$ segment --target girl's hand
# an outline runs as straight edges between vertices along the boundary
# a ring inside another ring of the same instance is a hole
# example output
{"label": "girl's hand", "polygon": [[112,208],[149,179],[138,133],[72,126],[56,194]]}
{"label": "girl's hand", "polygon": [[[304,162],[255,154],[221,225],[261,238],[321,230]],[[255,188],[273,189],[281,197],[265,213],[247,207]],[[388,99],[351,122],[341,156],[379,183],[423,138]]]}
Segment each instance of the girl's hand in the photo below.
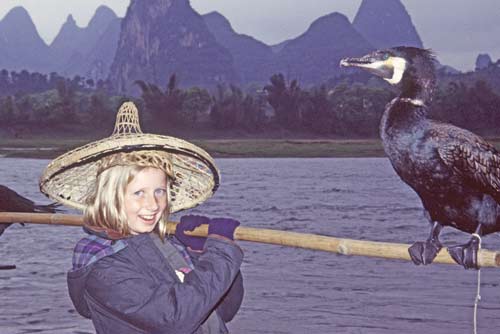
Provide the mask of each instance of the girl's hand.
{"label": "girl's hand", "polygon": [[197,215],[185,215],[180,218],[180,222],[176,228],[175,235],[185,246],[190,248],[193,250],[201,250],[203,249],[206,238],[202,237],[189,236],[183,233],[186,231],[192,231],[196,228],[203,224],[209,224],[210,219],[208,217]]}
{"label": "girl's hand", "polygon": [[232,240],[234,240],[234,232],[236,228],[240,225],[239,221],[229,218],[214,218],[210,220],[208,230],[208,234],[215,234],[223,236]]}

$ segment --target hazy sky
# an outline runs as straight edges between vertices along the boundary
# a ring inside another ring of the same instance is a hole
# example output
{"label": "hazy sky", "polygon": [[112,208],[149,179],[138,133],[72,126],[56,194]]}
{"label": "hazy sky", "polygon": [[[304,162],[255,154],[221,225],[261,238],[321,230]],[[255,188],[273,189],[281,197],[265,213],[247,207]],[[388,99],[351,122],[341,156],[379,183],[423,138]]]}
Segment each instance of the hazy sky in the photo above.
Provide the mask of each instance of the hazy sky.
{"label": "hazy sky", "polygon": [[[434,50],[442,62],[462,70],[473,70],[475,59],[478,53],[489,53],[493,60],[500,58],[500,0],[402,0],[425,46]],[[228,18],[236,31],[250,35],[268,44],[275,44],[287,39],[296,37],[305,31],[313,21],[319,17],[336,11],[344,14],[352,21],[362,0],[191,0],[192,6],[201,14],[216,10]],[[124,17],[129,0],[0,0],[0,19],[14,6],[22,6],[28,10],[42,38],[48,43],[52,41],[66,19],[67,15],[71,13],[79,26],[85,27],[98,6],[103,4],[113,9],[117,15]]]}

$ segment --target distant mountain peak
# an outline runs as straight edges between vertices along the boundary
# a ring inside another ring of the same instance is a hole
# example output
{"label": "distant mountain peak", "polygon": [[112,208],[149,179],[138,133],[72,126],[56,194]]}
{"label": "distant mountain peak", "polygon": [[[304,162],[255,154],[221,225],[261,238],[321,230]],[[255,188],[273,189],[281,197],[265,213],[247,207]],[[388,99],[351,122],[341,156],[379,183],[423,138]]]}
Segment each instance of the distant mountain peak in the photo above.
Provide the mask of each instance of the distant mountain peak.
{"label": "distant mountain peak", "polygon": [[73,26],[77,27],[76,22],[72,14],[69,14],[67,17],[66,21],[65,21],[64,25]]}
{"label": "distant mountain peak", "polygon": [[25,8],[21,6],[18,6],[11,9],[5,16],[1,21],[3,26],[11,26],[20,25],[29,26],[31,30],[37,30],[33,22],[31,17]]}
{"label": "distant mountain peak", "polygon": [[319,30],[322,30],[326,28],[330,29],[331,27],[336,26],[341,26],[350,27],[351,23],[346,16],[338,12],[334,12],[323,16],[315,20],[309,27],[308,32]]}
{"label": "distant mountain peak", "polygon": [[114,11],[112,9],[105,5],[100,5],[96,10],[95,15],[116,15]]}
{"label": "distant mountain peak", "polygon": [[164,85],[169,76],[175,73],[183,85],[213,86],[218,83],[238,82],[238,77],[234,69],[233,58],[227,49],[218,44],[201,16],[190,5],[189,0],[131,0],[125,17],[122,22],[121,31],[115,58],[111,68],[109,78],[119,92],[134,93],[139,93],[139,89],[133,82],[137,80],[142,80],[160,85]]}
{"label": "distant mountain peak", "polygon": [[[75,74],[90,62],[91,54],[97,54],[93,49],[111,24],[118,18],[112,10],[105,6],[99,6],[86,27],[78,27],[72,15],[68,15],[66,22],[64,23],[56,37],[50,46],[53,54],[58,59],[56,71],[59,73],[70,76]],[[109,40],[110,45],[116,45],[116,42]],[[112,31],[109,36],[114,36]],[[105,72],[104,67],[100,72]]]}
{"label": "distant mountain peak", "polygon": [[14,7],[7,13],[3,19],[4,20],[8,18],[10,18],[9,19],[13,17],[17,19],[20,17],[26,18],[27,16],[31,21],[31,18],[29,14],[25,8],[21,6],[18,6]]}
{"label": "distant mountain peak", "polygon": [[316,19],[313,23],[315,22],[327,20],[337,20],[340,22],[345,22],[350,23],[348,19],[344,14],[337,12],[334,12],[327,14],[320,17]]}
{"label": "distant mountain peak", "polygon": [[270,75],[271,69],[271,64],[273,55],[270,47],[250,36],[244,34],[240,34],[234,31],[228,19],[218,12],[212,12],[202,16],[208,28],[219,44],[226,48],[231,53],[235,65],[238,70],[241,78],[243,82],[266,82]]}
{"label": "distant mountain peak", "polygon": [[25,69],[47,69],[50,58],[47,54],[48,48],[44,41],[41,38],[28,12],[22,7],[18,6],[11,9],[7,14],[0,22],[0,40],[2,43],[2,50],[0,60],[0,67],[12,70]]}
{"label": "distant mountain peak", "polygon": [[489,54],[479,54],[476,59],[475,65],[475,69],[476,71],[479,70],[484,69],[492,65],[493,63],[493,62]]}
{"label": "distant mountain peak", "polygon": [[419,47],[422,48],[423,44],[412,22],[411,18],[406,9],[400,0],[363,0],[353,21],[353,26],[371,43],[377,48],[384,48],[402,45]]}
{"label": "distant mountain peak", "polygon": [[218,17],[228,22],[229,22],[226,17],[221,14],[220,12],[216,11],[212,11],[203,15],[205,17]]}
{"label": "distant mountain peak", "polygon": [[95,13],[90,21],[88,26],[98,25],[97,26],[105,25],[109,24],[109,22],[117,18],[117,16],[113,10],[103,4],[96,9]]}
{"label": "distant mountain peak", "polygon": [[76,22],[72,14],[69,14],[66,19],[64,23],[61,27],[59,32],[56,36],[52,44],[57,44],[57,42],[56,41],[60,39],[62,35],[63,36],[74,36],[74,35],[79,33],[82,29],[83,28],[78,27]]}
{"label": "distant mountain peak", "polygon": [[346,16],[337,12],[333,12],[317,19],[311,24],[308,30],[296,38],[288,41],[277,54],[278,59],[277,66],[278,71],[307,84],[322,82],[334,77],[339,74],[339,63],[341,58],[354,54],[363,54],[374,48],[351,24]]}
{"label": "distant mountain peak", "polygon": [[303,34],[294,39],[288,41],[286,44],[292,44],[301,41],[309,40],[311,38],[310,42],[315,43],[321,43],[321,41],[342,40],[346,39],[357,40],[361,40],[363,45],[367,43],[359,32],[356,31],[347,17],[343,14],[336,12],[331,13],[323,16],[316,19]]}
{"label": "distant mountain peak", "polygon": [[26,10],[26,9],[20,6],[18,6],[11,9],[0,22],[2,33],[8,35],[15,35],[21,32],[24,36],[24,38],[28,38],[35,39],[40,37],[30,15]]}
{"label": "distant mountain peak", "polygon": [[229,29],[232,31],[234,31],[229,20],[220,13],[216,11],[213,11],[203,15],[203,17],[206,22],[209,21],[213,24],[217,24],[220,28]]}

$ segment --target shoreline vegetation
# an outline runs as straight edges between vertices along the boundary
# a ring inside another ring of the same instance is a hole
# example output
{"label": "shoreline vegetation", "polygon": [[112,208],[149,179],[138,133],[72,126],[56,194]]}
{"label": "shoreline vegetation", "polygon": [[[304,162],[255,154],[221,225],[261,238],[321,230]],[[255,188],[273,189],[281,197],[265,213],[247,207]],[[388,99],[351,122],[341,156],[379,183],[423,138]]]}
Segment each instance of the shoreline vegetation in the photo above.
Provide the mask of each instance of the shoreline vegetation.
{"label": "shoreline vegetation", "polygon": [[[247,87],[219,85],[210,89],[197,87],[180,88],[175,74],[170,75],[166,89],[144,81],[136,81],[141,97],[116,95],[111,86],[76,76],[72,79],[62,77],[55,73],[49,77],[36,73],[23,72],[19,73],[4,71],[5,77],[0,79],[0,86],[5,86],[0,95],[0,156],[51,159],[74,148],[107,136],[115,121],[116,110],[125,101],[134,101],[142,112],[141,123],[147,132],[185,138],[205,149],[216,158],[233,157],[237,158],[296,157],[385,157],[378,135],[380,120],[386,104],[396,95],[384,80],[374,81],[368,76],[348,75],[339,77],[309,88],[301,88],[297,80],[288,81],[282,73],[273,74],[265,87],[258,84]],[[500,143],[500,81],[500,64],[495,64],[483,70],[459,75],[439,74],[440,84],[429,112],[429,118],[463,127],[479,135],[494,138],[493,143]]]}
{"label": "shoreline vegetation", "polygon": [[[380,157],[385,156],[379,139],[375,139],[187,139],[192,143],[204,149],[216,158],[294,158],[337,157]],[[0,157],[52,159],[76,147],[86,144],[95,139],[46,139],[35,138],[31,139],[0,139]]]}
{"label": "shoreline vegetation", "polygon": [[[205,139],[187,139],[191,142],[203,148],[215,158],[305,158],[328,157],[385,157],[380,139]],[[95,139],[9,139],[0,141],[0,157],[52,159],[76,147],[86,144]],[[486,139],[500,150],[500,138],[495,137]]]}

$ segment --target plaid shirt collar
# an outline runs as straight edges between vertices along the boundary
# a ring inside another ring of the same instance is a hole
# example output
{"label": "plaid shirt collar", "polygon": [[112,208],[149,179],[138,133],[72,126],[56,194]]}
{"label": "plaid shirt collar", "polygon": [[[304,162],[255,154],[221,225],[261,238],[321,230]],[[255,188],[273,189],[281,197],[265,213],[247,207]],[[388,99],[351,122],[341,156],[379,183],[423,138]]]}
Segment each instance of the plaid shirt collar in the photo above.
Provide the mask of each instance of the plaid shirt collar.
{"label": "plaid shirt collar", "polygon": [[[85,226],[84,231],[89,234],[77,243],[74,249],[72,262],[73,266],[72,270],[74,271],[89,265],[104,257],[114,254],[127,247],[127,243],[125,239],[116,238],[110,238],[109,231],[103,229],[99,230],[95,230],[94,227]],[[115,234],[112,236],[118,236],[118,233],[113,231]]]}
{"label": "plaid shirt collar", "polygon": [[[73,266],[71,270],[75,271],[91,264],[105,257],[116,253],[127,247],[127,240],[122,235],[115,231],[98,227],[85,225],[83,228],[88,235],[78,242],[74,249],[72,262]],[[185,269],[185,274],[195,268],[189,254],[186,249],[176,238],[172,238],[170,241],[186,261],[189,267]]]}

